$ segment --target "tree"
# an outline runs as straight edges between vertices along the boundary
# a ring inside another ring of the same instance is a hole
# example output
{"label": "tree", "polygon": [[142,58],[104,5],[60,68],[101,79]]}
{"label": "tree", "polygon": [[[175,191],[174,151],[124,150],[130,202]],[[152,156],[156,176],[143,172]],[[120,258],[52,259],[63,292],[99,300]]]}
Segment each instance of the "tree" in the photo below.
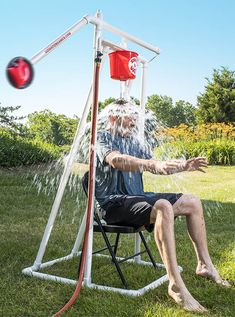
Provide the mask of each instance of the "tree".
{"label": "tree", "polygon": [[198,97],[198,106],[197,117],[199,122],[212,122],[223,122],[227,123],[231,122],[235,122],[235,72],[228,69],[229,68],[222,67],[220,70],[216,69],[213,70],[212,80],[207,79],[206,77],[207,83],[205,87],[205,92]]}
{"label": "tree", "polygon": [[17,111],[21,106],[16,106],[14,107],[10,106],[4,107],[0,106],[0,127],[4,129],[6,129],[12,134],[24,134],[26,128],[22,123],[18,122],[26,117],[13,115],[13,112]]}
{"label": "tree", "polygon": [[177,126],[181,124],[194,125],[196,124],[196,108],[190,103],[183,100],[180,100],[176,102],[172,110],[172,119],[171,126]]}
{"label": "tree", "polygon": [[42,141],[46,141],[51,144],[60,145],[71,144],[75,133],[78,122],[78,118],[69,118],[64,115],[60,114],[58,115],[54,113],[47,109],[39,112],[35,112],[28,115],[28,119],[29,131],[32,136],[33,137]]}
{"label": "tree", "polygon": [[167,126],[171,125],[172,120],[171,116],[172,116],[173,103],[172,98],[168,97],[169,96],[152,95],[148,97],[146,107],[154,112],[158,121],[162,123],[163,125],[167,125]]}
{"label": "tree", "polygon": [[157,120],[164,125],[170,127],[176,126],[183,123],[190,125],[195,124],[195,109],[192,104],[183,100],[179,100],[174,105],[171,97],[158,95],[153,95],[148,97],[147,108],[151,110],[155,113]]}

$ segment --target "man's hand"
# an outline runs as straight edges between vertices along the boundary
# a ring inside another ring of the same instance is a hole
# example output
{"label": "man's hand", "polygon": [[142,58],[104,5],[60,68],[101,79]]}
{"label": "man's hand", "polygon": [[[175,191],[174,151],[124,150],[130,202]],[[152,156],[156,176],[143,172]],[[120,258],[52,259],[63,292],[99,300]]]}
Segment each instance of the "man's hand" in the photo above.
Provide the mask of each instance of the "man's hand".
{"label": "man's hand", "polygon": [[208,163],[205,157],[195,157],[197,158],[192,158],[185,161],[184,171],[199,171],[205,173],[205,170],[202,168],[206,168],[208,167]]}
{"label": "man's hand", "polygon": [[176,160],[163,161],[149,160],[148,166],[146,170],[154,174],[166,175],[186,171],[195,171],[197,170],[205,173],[205,171],[201,168],[206,168],[208,163],[207,162],[205,157],[196,157],[198,158],[193,158],[185,161],[174,159]]}

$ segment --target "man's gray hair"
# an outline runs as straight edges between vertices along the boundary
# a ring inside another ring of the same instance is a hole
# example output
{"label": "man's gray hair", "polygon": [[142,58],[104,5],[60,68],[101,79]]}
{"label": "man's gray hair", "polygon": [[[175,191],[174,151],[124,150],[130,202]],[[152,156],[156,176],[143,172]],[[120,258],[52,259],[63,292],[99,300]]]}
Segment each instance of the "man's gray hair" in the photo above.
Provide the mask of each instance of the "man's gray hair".
{"label": "man's gray hair", "polygon": [[102,118],[106,118],[106,119],[111,116],[119,117],[122,118],[125,116],[134,117],[136,120],[140,115],[140,111],[141,111],[140,107],[136,106],[135,102],[127,101],[121,99],[121,100],[114,101],[114,102],[106,106],[99,114],[99,118],[102,122],[103,121]]}

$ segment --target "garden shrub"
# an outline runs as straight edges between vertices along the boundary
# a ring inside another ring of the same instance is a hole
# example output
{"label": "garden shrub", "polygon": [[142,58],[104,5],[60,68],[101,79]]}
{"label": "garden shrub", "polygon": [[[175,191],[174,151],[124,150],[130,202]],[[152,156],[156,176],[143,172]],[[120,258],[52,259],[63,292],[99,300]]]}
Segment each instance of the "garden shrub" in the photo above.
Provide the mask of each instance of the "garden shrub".
{"label": "garden shrub", "polygon": [[0,166],[7,167],[13,166],[28,165],[40,163],[45,163],[57,159],[61,156],[61,152],[60,147],[36,140],[31,140],[17,135],[13,135],[6,130],[0,129]]}
{"label": "garden shrub", "polygon": [[235,142],[231,140],[221,139],[216,139],[208,141],[202,140],[192,142],[186,138],[185,141],[174,141],[166,143],[156,148],[155,153],[155,157],[159,159],[183,158],[188,159],[193,157],[204,156],[207,158],[209,164],[214,165],[235,165]]}
{"label": "garden shrub", "polygon": [[225,139],[228,140],[235,140],[235,129],[234,124],[218,123],[208,123],[206,124],[200,124],[196,126],[189,126],[185,124],[180,124],[179,126],[171,128],[163,128],[157,135],[161,137],[164,136],[164,139],[170,140],[174,140],[178,141],[181,140],[185,140],[185,139],[194,141],[203,140]]}

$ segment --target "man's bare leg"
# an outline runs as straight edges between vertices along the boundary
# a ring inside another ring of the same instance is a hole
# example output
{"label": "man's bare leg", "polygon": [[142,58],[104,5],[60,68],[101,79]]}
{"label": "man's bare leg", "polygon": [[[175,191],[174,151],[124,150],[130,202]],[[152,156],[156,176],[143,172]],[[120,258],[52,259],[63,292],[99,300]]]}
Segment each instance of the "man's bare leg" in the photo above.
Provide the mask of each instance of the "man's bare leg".
{"label": "man's bare leg", "polygon": [[201,312],[205,312],[206,310],[199,302],[194,299],[187,289],[183,281],[179,271],[176,256],[175,242],[174,229],[174,213],[172,205],[168,201],[161,199],[156,202],[153,208],[151,215],[151,220],[156,219],[155,222],[154,236],[161,256],[166,268],[169,280],[168,293],[172,298],[186,310],[190,311]]}
{"label": "man's bare leg", "polygon": [[173,206],[174,214],[177,215],[185,215],[186,217],[188,232],[194,247],[196,253],[198,264],[197,263],[196,273],[197,275],[207,277],[219,284],[229,287],[230,285],[229,283],[221,278],[218,272],[215,268],[210,257],[208,250],[206,232],[204,217],[203,212],[203,208],[200,199],[192,195],[182,195],[179,199]]}

